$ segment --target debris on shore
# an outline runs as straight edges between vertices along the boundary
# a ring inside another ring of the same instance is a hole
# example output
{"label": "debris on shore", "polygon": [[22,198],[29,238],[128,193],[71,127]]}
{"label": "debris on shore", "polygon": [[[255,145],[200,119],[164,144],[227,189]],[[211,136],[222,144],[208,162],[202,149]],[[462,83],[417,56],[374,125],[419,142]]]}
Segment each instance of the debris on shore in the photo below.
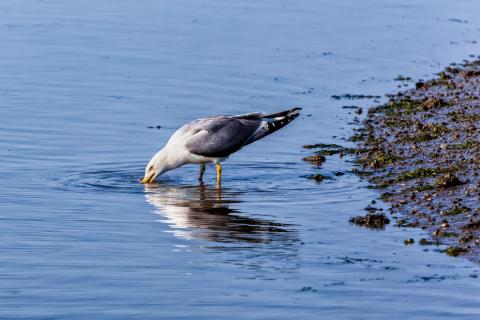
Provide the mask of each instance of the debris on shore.
{"label": "debris on shore", "polygon": [[[326,160],[326,156],[338,155],[341,157],[346,154],[356,153],[358,149],[352,148],[346,148],[341,146],[337,144],[332,144],[318,143],[316,144],[310,144],[302,146],[305,149],[314,150],[312,155],[303,158],[302,160],[308,162],[313,166],[319,169]],[[339,176],[344,175],[344,172],[331,172],[330,175],[318,174],[314,174],[306,177],[319,183],[325,180],[329,180],[333,179],[333,176]]]}
{"label": "debris on shore", "polygon": [[[353,172],[371,182],[371,187],[379,190],[382,200],[390,205],[390,213],[397,227],[412,227],[424,229],[427,233],[426,238],[405,240],[406,245],[418,244],[422,246],[443,245],[446,249],[441,251],[452,256],[463,256],[476,263],[480,262],[480,60],[461,64],[453,64],[440,73],[436,79],[416,82],[414,89],[388,96],[391,100],[387,103],[370,109],[362,125],[349,140],[356,144],[356,148],[346,148],[336,144],[321,143],[305,145],[305,149],[312,150],[313,154],[303,159],[318,167],[326,161],[326,157],[334,155],[354,155],[357,164]],[[372,229],[383,230],[390,221],[384,213],[366,209],[367,215],[350,218],[350,223]],[[311,175],[311,179],[320,182],[324,180],[324,175]],[[399,76],[397,81],[411,81],[409,77]]]}
{"label": "debris on shore", "polygon": [[420,239],[419,245],[439,244],[448,246],[444,253],[454,256],[463,256],[475,262],[480,262],[480,73],[480,60],[459,65],[452,65],[439,73],[435,80],[416,82],[416,88],[390,97],[390,101],[384,105],[370,109],[362,127],[351,139],[358,144],[357,161],[357,173],[367,178],[370,183],[381,192],[381,199],[391,205],[391,213],[398,227],[420,227],[429,233],[431,239]]}
{"label": "debris on shore", "polygon": [[378,214],[374,213],[368,213],[364,216],[356,216],[350,219],[350,223],[365,227],[372,229],[382,230],[386,227],[384,226],[390,223],[390,220],[382,213]]}

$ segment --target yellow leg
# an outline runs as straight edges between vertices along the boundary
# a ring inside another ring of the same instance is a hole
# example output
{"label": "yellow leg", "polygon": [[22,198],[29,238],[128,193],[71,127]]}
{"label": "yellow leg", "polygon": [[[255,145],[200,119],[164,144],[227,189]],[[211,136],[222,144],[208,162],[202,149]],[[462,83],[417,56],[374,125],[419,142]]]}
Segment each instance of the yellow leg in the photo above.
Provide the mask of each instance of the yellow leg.
{"label": "yellow leg", "polygon": [[220,187],[221,185],[221,174],[222,168],[220,164],[221,163],[216,163],[217,180],[217,187]]}

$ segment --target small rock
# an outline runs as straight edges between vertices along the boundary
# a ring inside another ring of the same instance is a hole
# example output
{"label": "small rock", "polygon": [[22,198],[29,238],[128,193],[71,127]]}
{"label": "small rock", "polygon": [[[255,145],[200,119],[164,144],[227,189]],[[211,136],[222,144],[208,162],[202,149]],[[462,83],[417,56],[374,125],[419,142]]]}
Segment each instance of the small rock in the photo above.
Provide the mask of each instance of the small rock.
{"label": "small rock", "polygon": [[315,174],[310,176],[309,175],[309,179],[312,179],[318,182],[322,182],[324,180],[328,178],[320,174]]}
{"label": "small rock", "polygon": [[311,163],[312,165],[319,166],[323,163],[324,163],[326,159],[325,156],[319,155],[312,155],[314,156],[310,156],[303,158],[303,160]]}
{"label": "small rock", "polygon": [[465,253],[469,251],[468,249],[461,247],[455,247],[451,246],[445,250],[445,253],[448,255],[453,256],[455,257]]}
{"label": "small rock", "polygon": [[420,89],[424,87],[425,85],[425,83],[420,81],[415,84],[416,89]]}
{"label": "small rock", "polygon": [[390,223],[390,220],[383,214],[377,214],[369,213],[364,216],[357,216],[350,219],[350,223],[369,228],[374,229],[384,229],[386,225]]}
{"label": "small rock", "polygon": [[419,244],[422,245],[430,245],[434,244],[434,242],[426,239],[425,238],[421,238],[419,241]]}
{"label": "small rock", "polygon": [[461,182],[460,179],[451,173],[447,173],[437,178],[435,182],[435,186],[439,187],[446,188],[457,186],[462,184],[462,180]]}

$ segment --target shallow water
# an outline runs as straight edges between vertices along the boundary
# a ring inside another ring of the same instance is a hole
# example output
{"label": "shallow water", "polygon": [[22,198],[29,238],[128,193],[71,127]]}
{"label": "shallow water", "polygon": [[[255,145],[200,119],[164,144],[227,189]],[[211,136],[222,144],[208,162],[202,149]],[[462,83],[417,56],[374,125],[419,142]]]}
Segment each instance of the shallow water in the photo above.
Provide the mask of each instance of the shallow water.
{"label": "shallow water", "polygon": [[[319,184],[305,178],[316,171],[304,161],[303,144],[321,142],[346,143],[354,116],[343,105],[367,107],[384,99],[336,100],[331,95],[354,94],[380,95],[397,90],[402,83],[393,80],[399,73],[416,79],[429,77],[452,61],[460,61],[479,50],[480,23],[476,20],[480,4],[475,0],[453,1],[418,1],[283,1],[191,1],[187,2],[161,1],[1,1],[0,5],[0,35],[4,44],[0,53],[0,280],[0,317],[7,319],[188,319],[276,319],[280,318],[371,319],[399,318],[420,319],[471,319],[480,315],[478,267],[464,260],[448,257],[431,247],[403,246],[403,239],[422,237],[421,231],[387,227],[386,231],[370,231],[350,225],[347,221],[379,196],[351,173],[350,159],[330,158],[319,171],[334,178]],[[205,186],[197,185],[198,167],[185,167],[163,176],[158,185],[144,186],[138,183],[147,160],[179,125],[203,115],[280,110],[296,105],[304,107],[303,116],[281,131],[241,151],[224,164],[223,190],[214,188],[214,169],[207,168]]]}

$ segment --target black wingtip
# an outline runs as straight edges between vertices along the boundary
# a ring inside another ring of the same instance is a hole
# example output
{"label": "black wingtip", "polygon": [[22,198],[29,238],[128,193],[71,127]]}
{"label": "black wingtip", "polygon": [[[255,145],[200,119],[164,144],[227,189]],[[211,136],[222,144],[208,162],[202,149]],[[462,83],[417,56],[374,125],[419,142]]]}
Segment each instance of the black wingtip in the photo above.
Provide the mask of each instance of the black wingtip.
{"label": "black wingtip", "polygon": [[295,113],[299,114],[299,113],[302,109],[302,107],[294,107],[293,109],[289,110],[288,114],[290,115]]}
{"label": "black wingtip", "polygon": [[294,108],[287,110],[279,112],[268,114],[263,114],[261,118],[268,119],[283,117],[290,116],[292,115],[299,114],[300,110],[302,110],[302,108],[300,107],[294,107]]}

